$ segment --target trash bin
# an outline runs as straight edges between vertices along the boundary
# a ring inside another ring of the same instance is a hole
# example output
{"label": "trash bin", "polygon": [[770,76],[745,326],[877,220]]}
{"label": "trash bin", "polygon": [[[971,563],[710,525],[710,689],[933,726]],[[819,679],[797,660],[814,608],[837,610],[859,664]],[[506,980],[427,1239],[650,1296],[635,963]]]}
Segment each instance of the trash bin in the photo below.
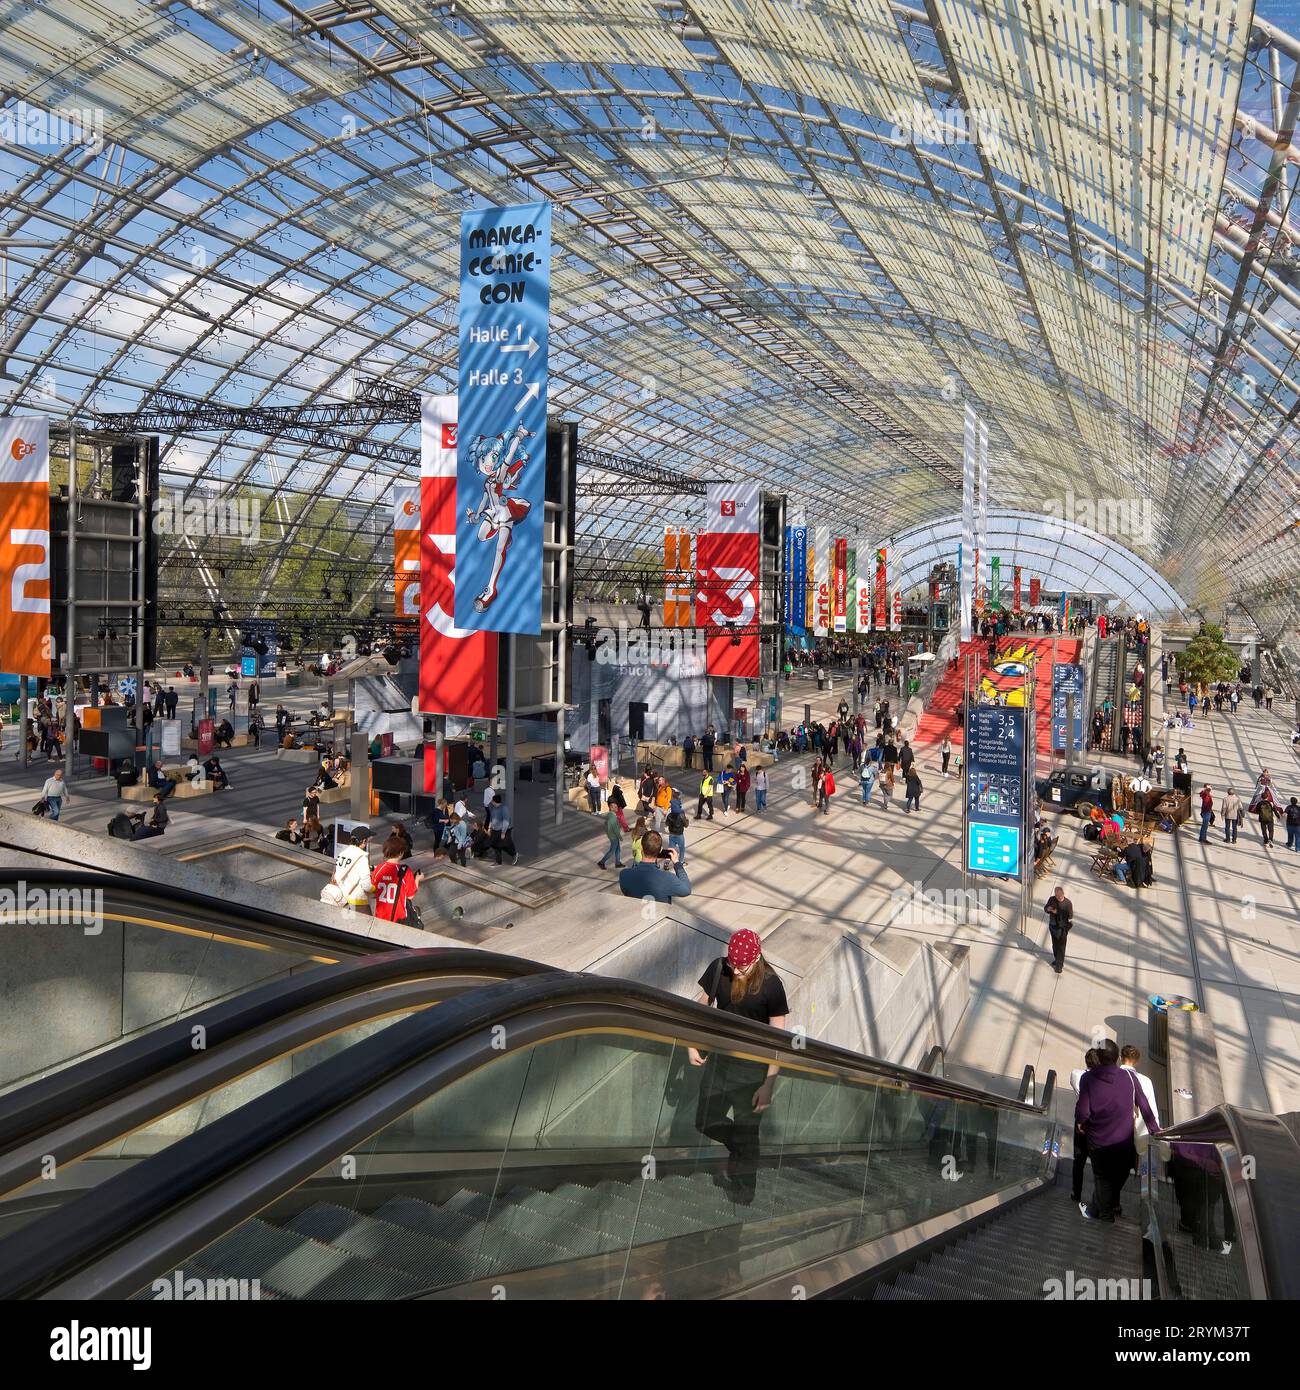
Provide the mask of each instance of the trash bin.
{"label": "trash bin", "polygon": [[1199,1006],[1193,1001],[1180,996],[1165,997],[1158,994],[1148,996],[1148,1055],[1163,1064],[1168,1063],[1168,1011],[1171,1008],[1198,1012]]}

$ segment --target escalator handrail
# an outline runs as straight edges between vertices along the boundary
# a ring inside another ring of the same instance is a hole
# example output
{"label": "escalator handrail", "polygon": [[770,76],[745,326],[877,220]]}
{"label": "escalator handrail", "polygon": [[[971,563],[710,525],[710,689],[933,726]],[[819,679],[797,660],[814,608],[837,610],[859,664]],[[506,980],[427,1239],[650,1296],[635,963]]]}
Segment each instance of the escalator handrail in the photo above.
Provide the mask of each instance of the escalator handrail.
{"label": "escalator handrail", "polygon": [[[893,1083],[933,1098],[975,1102],[1022,1114],[1043,1114],[1043,1106],[1031,1106],[774,1028],[642,985],[615,978],[554,971],[474,989],[431,1010],[413,1015],[323,1061],[0,1240],[0,1299],[38,1296],[106,1257],[201,1198],[210,1199],[217,1185],[273,1169],[272,1178],[290,1169],[295,1140],[307,1141],[334,1113],[368,1103],[377,1110],[376,1091],[414,1068],[442,1062],[442,1070],[426,1085],[426,1095],[502,1054],[495,1042],[511,1019],[543,1030],[549,1011],[564,1018],[559,1033],[572,1032],[567,1020],[576,1014],[663,1027],[666,1041],[685,1036],[702,1047],[729,1046],[789,1063],[791,1070],[816,1069],[859,1083]],[[374,1133],[386,1122],[378,1116],[356,1121],[349,1132],[350,1145]]]}
{"label": "escalator handrail", "polygon": [[[164,914],[176,914],[178,908],[194,907],[195,922],[181,924],[209,930],[232,931],[263,943],[329,949],[341,955],[358,956],[374,954],[376,942],[372,937],[296,918],[253,905],[220,900],[202,892],[169,884],[163,885],[123,873],[86,870],[58,870],[40,865],[33,871],[0,867],[0,886],[24,883],[30,888],[48,880],[62,888],[81,886],[103,890],[107,916],[110,902],[140,898],[159,904]],[[230,922],[220,920],[227,915],[237,920]]]}
{"label": "escalator handrail", "polygon": [[[1203,1115],[1158,1131],[1152,1138],[1161,1142],[1213,1144],[1218,1148],[1224,1177],[1235,1211],[1249,1210],[1251,1225],[1238,1221],[1238,1231],[1253,1230],[1254,1240],[1245,1242],[1246,1259],[1257,1261],[1259,1281],[1270,1300],[1300,1298],[1300,1143],[1277,1116],[1224,1103]],[[1240,1168],[1225,1161],[1224,1147],[1233,1150],[1238,1158],[1254,1157],[1254,1176],[1246,1179]]]}
{"label": "escalator handrail", "polygon": [[[85,1114],[170,1069],[194,1064],[200,1055],[212,1056],[224,1045],[288,1016],[357,994],[429,976],[480,976],[489,980],[521,978],[548,971],[551,967],[516,957],[468,948],[402,949],[315,968],[268,983],[169,1022],[0,1097],[0,1155]],[[195,1036],[203,1038],[202,1054],[196,1050]]]}

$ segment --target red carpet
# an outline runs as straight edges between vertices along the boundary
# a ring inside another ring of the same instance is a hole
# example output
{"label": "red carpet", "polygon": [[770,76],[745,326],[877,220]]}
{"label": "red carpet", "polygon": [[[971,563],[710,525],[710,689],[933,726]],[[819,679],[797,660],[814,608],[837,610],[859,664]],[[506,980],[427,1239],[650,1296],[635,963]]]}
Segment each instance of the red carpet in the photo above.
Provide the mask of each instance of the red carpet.
{"label": "red carpet", "polygon": [[[913,741],[917,746],[940,743],[946,734],[956,748],[963,744],[963,731],[957,724],[954,712],[963,695],[965,662],[968,653],[979,657],[979,673],[983,675],[987,642],[979,638],[962,644],[957,667],[946,672],[927,711],[921,717]],[[1038,675],[1036,694],[1038,749],[1042,750],[1050,746],[1050,717],[1052,646],[1055,639],[1057,660],[1065,665],[1078,660],[1081,643],[1077,638],[1009,635],[999,641],[999,657],[1024,648],[1035,655]],[[1007,684],[1016,679],[1013,674],[1005,678]],[[972,684],[978,684],[973,667]]]}

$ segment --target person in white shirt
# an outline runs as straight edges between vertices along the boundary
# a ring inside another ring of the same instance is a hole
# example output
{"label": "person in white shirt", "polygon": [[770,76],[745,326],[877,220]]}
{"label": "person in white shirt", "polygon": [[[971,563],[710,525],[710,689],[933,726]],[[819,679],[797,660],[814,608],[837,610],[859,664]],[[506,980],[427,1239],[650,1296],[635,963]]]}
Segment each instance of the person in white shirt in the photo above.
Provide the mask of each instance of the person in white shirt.
{"label": "person in white shirt", "polygon": [[483,801],[485,823],[489,818],[493,802],[497,794],[496,789],[491,780],[489,779],[485,787]]}
{"label": "person in white shirt", "polygon": [[41,798],[49,804],[49,815],[51,820],[58,822],[65,799],[70,799],[70,792],[64,780],[62,768],[57,768],[43,784]]}
{"label": "person in white shirt", "polygon": [[346,898],[346,910],[355,911],[366,909],[373,892],[372,876],[367,846],[370,835],[369,827],[361,826],[352,831],[349,844],[337,853],[332,881]]}
{"label": "person in white shirt", "polygon": [[[1120,1066],[1133,1074],[1145,1095],[1158,1126],[1160,1122],[1153,1081],[1136,1069],[1141,1057],[1139,1049],[1132,1045],[1126,1045],[1120,1051]],[[1140,1139],[1146,1137],[1147,1133],[1145,1122],[1139,1114],[1135,1119],[1135,1135]]]}
{"label": "person in white shirt", "polygon": [[602,782],[593,764],[585,779],[586,790],[590,809],[593,814],[600,814]]}

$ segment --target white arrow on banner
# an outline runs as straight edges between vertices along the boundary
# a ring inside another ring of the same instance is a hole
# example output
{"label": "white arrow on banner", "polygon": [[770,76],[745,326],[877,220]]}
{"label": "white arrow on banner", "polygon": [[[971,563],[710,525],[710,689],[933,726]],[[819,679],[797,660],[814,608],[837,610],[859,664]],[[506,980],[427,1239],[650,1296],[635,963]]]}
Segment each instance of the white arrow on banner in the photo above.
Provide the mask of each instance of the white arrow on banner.
{"label": "white arrow on banner", "polygon": [[516,413],[520,412],[526,404],[539,396],[540,388],[540,383],[533,383],[528,386],[524,395],[519,401],[514,408]]}
{"label": "white arrow on banner", "polygon": [[526,344],[507,344],[501,346],[500,351],[504,353],[526,352],[530,359],[540,347],[531,335]]}

